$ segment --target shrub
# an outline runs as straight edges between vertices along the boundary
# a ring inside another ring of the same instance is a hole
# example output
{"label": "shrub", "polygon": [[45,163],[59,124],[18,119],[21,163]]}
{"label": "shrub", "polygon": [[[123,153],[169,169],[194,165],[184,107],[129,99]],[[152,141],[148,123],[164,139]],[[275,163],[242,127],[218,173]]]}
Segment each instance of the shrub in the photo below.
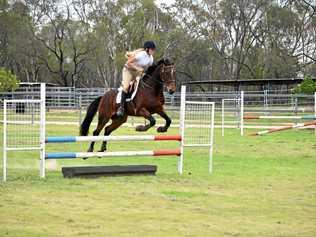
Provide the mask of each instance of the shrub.
{"label": "shrub", "polygon": [[7,70],[3,68],[0,68],[0,92],[3,92],[12,90],[16,90],[19,86],[19,82],[16,77],[17,76],[13,74]]}
{"label": "shrub", "polygon": [[293,92],[299,94],[314,94],[312,93],[316,92],[316,84],[311,77],[312,76],[306,76],[301,84],[297,85],[294,89]]}

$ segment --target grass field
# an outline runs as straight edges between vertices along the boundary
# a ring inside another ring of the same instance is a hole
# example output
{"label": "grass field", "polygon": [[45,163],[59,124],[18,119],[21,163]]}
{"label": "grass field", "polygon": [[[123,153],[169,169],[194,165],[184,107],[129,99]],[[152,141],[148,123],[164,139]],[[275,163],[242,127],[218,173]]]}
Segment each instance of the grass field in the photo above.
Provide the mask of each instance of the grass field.
{"label": "grass field", "polygon": [[[185,149],[184,175],[179,176],[176,171],[177,160],[173,157],[154,158],[128,158],[76,160],[58,161],[57,170],[47,170],[46,180],[39,179],[38,157],[36,153],[17,152],[9,154],[9,178],[7,183],[0,182],[0,236],[267,236],[316,236],[316,137],[312,131],[287,131],[260,137],[240,136],[238,130],[226,129],[224,138],[220,136],[220,130],[216,129],[214,152],[214,174],[207,175],[207,151],[203,149]],[[158,172],[156,176],[116,177],[93,179],[63,179],[59,167],[70,165],[91,165],[93,164],[158,164]],[[109,146],[109,150],[137,150],[157,148],[175,148],[178,142],[151,143],[147,142],[112,142]],[[56,126],[48,125],[46,135],[77,135],[77,126]],[[68,144],[48,145],[48,151],[85,151],[88,144]],[[136,134],[132,129],[122,128],[114,134]],[[173,129],[168,134],[176,134],[177,130]],[[153,130],[147,134],[154,134]],[[254,131],[245,130],[249,133]]]}

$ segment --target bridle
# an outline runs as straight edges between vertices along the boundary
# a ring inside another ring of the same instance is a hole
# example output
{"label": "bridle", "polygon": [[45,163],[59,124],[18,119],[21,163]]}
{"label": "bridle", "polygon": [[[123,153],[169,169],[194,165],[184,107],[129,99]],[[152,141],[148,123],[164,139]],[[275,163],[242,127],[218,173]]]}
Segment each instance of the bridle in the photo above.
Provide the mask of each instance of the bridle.
{"label": "bridle", "polygon": [[[176,65],[169,65],[167,66],[163,64],[161,69],[160,72],[160,77],[162,82],[169,83],[176,82],[175,76],[174,76],[176,71],[175,66]],[[170,75],[172,76],[169,76]]]}
{"label": "bridle", "polygon": [[[176,82],[175,73],[176,72],[175,65],[170,65],[166,66],[165,64],[162,64],[159,74],[160,76],[160,80],[152,77],[154,76],[147,74],[145,75],[150,78],[156,82],[162,85],[166,83],[168,84],[171,83]],[[142,82],[143,86],[149,87],[151,88],[152,86],[147,83],[143,81]],[[170,75],[172,76],[169,76]]]}

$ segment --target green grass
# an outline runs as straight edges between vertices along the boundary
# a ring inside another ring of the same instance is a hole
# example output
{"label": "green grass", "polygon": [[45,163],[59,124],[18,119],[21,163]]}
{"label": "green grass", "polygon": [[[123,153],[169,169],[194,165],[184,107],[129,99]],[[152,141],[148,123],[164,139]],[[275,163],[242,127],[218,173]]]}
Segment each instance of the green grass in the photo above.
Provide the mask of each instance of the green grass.
{"label": "green grass", "polygon": [[[316,137],[312,131],[286,131],[259,137],[239,136],[237,130],[225,129],[225,137],[220,137],[220,130],[216,129],[214,152],[214,171],[212,175],[207,174],[207,150],[186,148],[185,153],[184,175],[180,176],[176,173],[177,159],[173,157],[154,158],[128,158],[76,160],[68,160],[58,161],[58,170],[47,170],[47,178],[43,180],[38,178],[38,154],[30,152],[9,152],[9,179],[7,183],[0,183],[0,236],[301,236],[316,236]],[[158,172],[156,176],[113,177],[94,179],[63,179],[59,168],[68,165],[86,165],[90,164],[158,164]],[[152,142],[113,142],[108,146],[111,151],[126,150],[139,150],[157,148],[173,148],[177,146],[177,142],[156,143]],[[47,146],[48,151],[85,151],[88,145],[84,143],[76,144],[53,144]],[[77,135],[77,128],[73,126],[56,126],[48,125],[46,135]],[[136,134],[132,129],[122,128],[114,134]],[[177,130],[173,129],[168,134],[176,134]],[[96,150],[101,146],[97,143]],[[154,134],[153,130],[147,134]]]}

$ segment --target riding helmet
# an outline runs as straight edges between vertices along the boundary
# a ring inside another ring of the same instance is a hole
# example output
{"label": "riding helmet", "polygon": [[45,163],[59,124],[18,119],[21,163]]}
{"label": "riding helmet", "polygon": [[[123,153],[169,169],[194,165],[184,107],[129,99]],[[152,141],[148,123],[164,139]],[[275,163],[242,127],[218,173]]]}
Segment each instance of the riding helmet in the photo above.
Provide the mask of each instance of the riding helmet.
{"label": "riding helmet", "polygon": [[154,41],[146,41],[144,44],[143,48],[146,49],[156,49],[156,45]]}

